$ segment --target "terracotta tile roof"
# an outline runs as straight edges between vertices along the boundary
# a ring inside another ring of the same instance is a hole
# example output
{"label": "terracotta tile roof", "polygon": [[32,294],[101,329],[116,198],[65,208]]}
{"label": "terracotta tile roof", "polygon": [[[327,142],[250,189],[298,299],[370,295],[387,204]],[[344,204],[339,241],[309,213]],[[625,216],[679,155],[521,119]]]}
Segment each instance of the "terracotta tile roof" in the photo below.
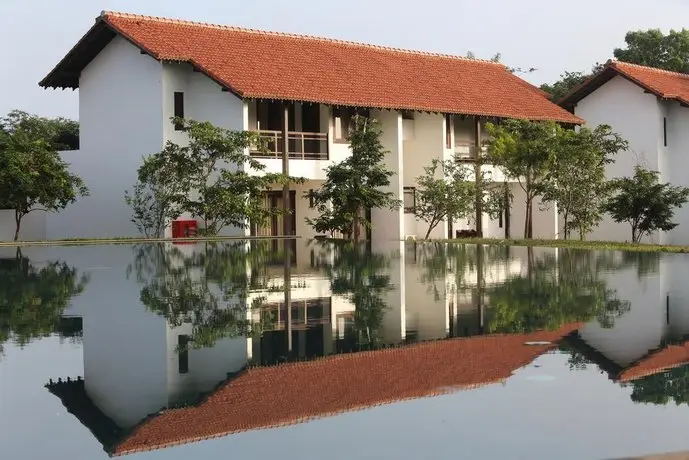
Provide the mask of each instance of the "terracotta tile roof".
{"label": "terracotta tile roof", "polygon": [[629,382],[644,377],[666,371],[673,368],[689,364],[689,340],[680,345],[668,345],[647,355],[638,361],[627,367],[618,374],[617,379],[621,382]]}
{"label": "terracotta tile roof", "polygon": [[[250,430],[282,426],[398,401],[448,393],[460,389],[467,389],[508,379],[513,371],[529,363],[541,354],[554,348],[560,339],[578,328],[580,324],[570,324],[556,331],[516,335],[501,335],[454,339],[419,344],[398,348],[333,356],[314,361],[248,369],[237,377],[223,385],[198,406],[164,411],[144,421],[110,451],[114,456],[173,446]],[[548,344],[526,345],[530,342],[553,342]]]}
{"label": "terracotta tile roof", "polygon": [[689,104],[689,75],[618,61],[612,61],[607,62],[601,71],[594,75],[574,90],[559,103],[566,107],[571,107],[590,94],[615,76],[619,75],[636,84],[645,90],[663,99],[675,100],[684,104]]}
{"label": "terracotta tile roof", "polygon": [[445,55],[406,50],[328,39],[112,12],[104,12],[90,31],[40,84],[45,87],[78,87],[78,74],[113,37],[116,32],[158,60],[188,62],[224,87],[241,97],[315,102],[336,105],[409,110],[539,120],[550,120],[579,124],[583,121],[549,101],[542,91],[509,72],[502,64]]}

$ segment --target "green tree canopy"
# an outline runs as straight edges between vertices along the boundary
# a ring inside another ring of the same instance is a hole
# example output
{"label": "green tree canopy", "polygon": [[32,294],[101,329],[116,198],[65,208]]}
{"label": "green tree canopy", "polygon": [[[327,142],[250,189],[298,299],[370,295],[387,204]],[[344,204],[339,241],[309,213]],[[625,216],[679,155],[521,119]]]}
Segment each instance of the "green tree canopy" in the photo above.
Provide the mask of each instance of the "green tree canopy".
{"label": "green tree canopy", "polygon": [[163,317],[173,326],[192,324],[190,347],[195,348],[212,347],[220,339],[247,336],[259,333],[267,325],[247,319],[247,312],[260,307],[266,299],[258,294],[250,298],[251,293],[268,289],[267,262],[269,257],[276,257],[267,241],[258,241],[248,245],[244,242],[226,243],[206,243],[203,248],[191,255],[185,255],[176,247],[171,247],[161,244],[147,244],[134,246],[135,259],[128,269],[128,274],[134,273],[138,282],[142,285],[139,297],[148,310]]}
{"label": "green tree canopy", "polygon": [[[217,127],[208,122],[174,119],[174,123],[185,131],[189,139],[188,145],[182,146],[169,141],[163,150],[144,160],[144,164],[139,171],[139,183],[127,200],[133,207],[134,220],[143,232],[149,226],[155,232],[160,228],[161,212],[169,220],[174,220],[185,212],[202,220],[204,225],[200,232],[209,235],[216,235],[224,228],[230,225],[246,229],[252,222],[261,226],[271,215],[281,214],[282,210],[266,208],[264,197],[266,191],[287,182],[301,182],[298,178],[286,177],[282,174],[265,172],[265,165],[251,157],[247,152],[248,148],[257,147],[262,148],[263,142],[259,134],[247,131],[232,131]],[[137,198],[137,186],[140,191]]]}
{"label": "green tree canopy", "polygon": [[[683,28],[679,30],[670,30],[668,34],[664,34],[660,29],[654,29],[631,31],[627,32],[624,39],[626,47],[614,48],[613,53],[614,58],[625,62],[677,72],[689,73],[689,30]],[[551,84],[543,84],[541,88],[552,95],[552,99],[557,102],[590,77],[602,69],[602,64],[596,63],[590,72],[569,71],[562,73],[559,80]]]}
{"label": "green tree canopy", "polygon": [[627,32],[625,36],[626,48],[616,48],[613,53],[615,58],[625,62],[677,72],[685,73],[689,72],[689,30],[684,28],[678,31],[672,30],[666,35],[659,29],[640,30]]}
{"label": "green tree canopy", "polygon": [[56,212],[75,202],[79,197],[88,195],[88,190],[81,178],[69,171],[68,164],[62,160],[56,149],[56,144],[53,140],[42,137],[45,133],[39,131],[29,118],[23,122],[13,118],[0,118],[0,125],[5,127],[0,133],[0,208],[15,210],[15,241],[19,238],[22,219],[29,213],[36,210]]}
{"label": "green tree canopy", "polygon": [[554,122],[537,122],[525,120],[506,120],[499,124],[488,123],[486,126],[489,136],[487,160],[502,169],[506,177],[517,181],[525,196],[525,219],[524,238],[533,238],[533,203],[536,197],[541,196],[547,191],[550,177],[556,158],[558,146],[558,139],[564,129]]}
{"label": "green tree canopy", "polygon": [[672,400],[676,405],[689,404],[689,366],[684,365],[668,371],[650,375],[623,385],[632,389],[631,397],[632,401],[639,403],[661,405],[668,405]]}
{"label": "green tree canopy", "polygon": [[416,178],[417,187],[416,192],[415,216],[430,225],[424,239],[428,239],[433,229],[446,219],[470,218],[475,216],[478,199],[482,207],[482,211],[493,216],[505,209],[503,188],[493,183],[486,171],[469,164],[450,160],[442,161],[434,158],[429,166],[424,167],[424,174]]}
{"label": "green tree canopy", "polygon": [[27,134],[32,140],[41,140],[46,142],[52,150],[75,150],[79,148],[79,126],[78,122],[65,118],[60,117],[56,118],[47,118],[34,115],[18,110],[13,110],[4,117],[0,119],[0,131],[11,135],[20,130]]}
{"label": "green tree canopy", "polygon": [[489,300],[490,308],[490,317],[487,330],[493,333],[524,333],[540,330],[553,330],[571,322],[587,322],[596,317],[603,327],[613,327],[615,319],[629,310],[630,301],[619,299],[615,290],[608,288],[602,273],[596,268],[599,263],[596,259],[602,256],[594,252],[560,249],[557,258],[549,254],[537,260],[531,260],[533,248],[529,248],[529,259],[527,273],[522,276],[513,277],[498,285],[488,288],[486,292]]}
{"label": "green tree canopy", "polygon": [[80,276],[77,270],[60,261],[49,262],[36,265],[18,251],[16,258],[0,259],[0,351],[4,342],[11,338],[22,346],[37,338],[46,337],[55,331],[62,315],[69,305],[70,299],[82,293],[88,281],[88,277],[84,275]]}
{"label": "green tree canopy", "polygon": [[357,347],[372,348],[379,347],[380,341],[379,333],[382,327],[384,312],[388,307],[383,295],[394,287],[390,284],[390,275],[385,271],[389,266],[390,260],[387,255],[373,252],[363,243],[324,241],[315,243],[320,253],[325,256],[320,259],[325,261],[322,266],[323,272],[330,280],[333,295],[344,295],[355,305],[354,326],[356,334]]}
{"label": "green tree canopy", "polygon": [[603,218],[605,200],[608,195],[609,188],[605,172],[605,166],[614,161],[614,155],[628,147],[628,143],[618,135],[612,132],[610,126],[602,125],[592,130],[584,127],[578,130],[562,130],[558,132],[557,149],[548,183],[544,192],[544,200],[557,203],[558,211],[562,216],[564,223],[564,238],[568,239],[572,230],[577,230],[581,240],[596,227]]}
{"label": "green tree canopy", "polygon": [[401,207],[401,202],[391,193],[380,189],[390,185],[390,178],[394,173],[386,169],[383,162],[386,153],[380,139],[382,132],[379,121],[355,114],[353,118],[353,129],[350,135],[350,146],[352,154],[340,163],[329,166],[326,170],[326,180],[320,188],[309,193],[319,214],[317,218],[306,220],[317,232],[328,233],[332,235],[338,232],[347,238],[352,238],[357,242],[360,238],[360,227],[371,228],[371,223],[366,214],[367,210],[378,208],[396,209]]}
{"label": "green tree canopy", "polygon": [[632,233],[632,242],[640,242],[643,237],[659,230],[668,231],[676,227],[677,223],[672,222],[675,210],[683,206],[689,198],[689,188],[659,182],[659,172],[649,170],[637,165],[634,170],[634,176],[611,180],[611,184],[614,194],[607,203],[606,210],[617,223],[625,222],[630,224]]}

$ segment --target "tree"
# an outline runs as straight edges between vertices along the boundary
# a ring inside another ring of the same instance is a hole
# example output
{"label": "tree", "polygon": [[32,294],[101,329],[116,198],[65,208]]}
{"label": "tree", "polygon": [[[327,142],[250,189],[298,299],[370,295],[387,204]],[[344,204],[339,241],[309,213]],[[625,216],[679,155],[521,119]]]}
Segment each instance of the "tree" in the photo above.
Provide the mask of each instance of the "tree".
{"label": "tree", "polygon": [[322,268],[325,275],[330,279],[332,294],[346,297],[355,307],[353,326],[354,338],[354,349],[368,349],[377,348],[380,343],[379,333],[382,328],[384,313],[388,307],[384,295],[395,287],[390,283],[390,274],[385,272],[390,263],[390,256],[373,252],[363,244],[359,244],[351,242],[341,242],[328,241],[316,243],[323,260]]}
{"label": "tree", "polygon": [[402,203],[390,192],[386,192],[380,189],[390,185],[390,178],[394,173],[386,169],[382,162],[386,153],[379,138],[382,132],[379,122],[356,114],[352,119],[354,128],[350,134],[350,146],[352,153],[347,159],[326,169],[326,180],[322,186],[308,195],[313,199],[314,207],[319,211],[319,217],[305,220],[318,232],[334,233],[339,232],[347,238],[353,238],[357,242],[360,238],[361,226],[371,229],[371,223],[364,211],[376,208],[400,209]]}
{"label": "tree", "polygon": [[0,132],[11,133],[21,130],[28,134],[33,140],[45,140],[53,150],[75,150],[79,148],[79,126],[78,122],[68,119],[60,117],[56,118],[47,118],[34,115],[18,110],[13,110],[7,114],[4,118],[0,118]]}
{"label": "tree", "polygon": [[601,220],[604,212],[603,208],[609,189],[606,179],[605,166],[613,162],[613,156],[618,152],[627,148],[629,144],[618,135],[612,132],[610,126],[602,125],[594,129],[582,128],[578,130],[563,130],[559,132],[557,153],[554,160],[549,182],[544,193],[544,200],[556,203],[564,221],[564,238],[568,239],[573,229],[578,230],[580,239],[584,239]]}
{"label": "tree", "polygon": [[[574,89],[584,83],[590,75],[583,72],[571,72],[567,71],[560,75],[560,79],[551,85],[552,84],[543,84],[540,88],[550,94],[552,100],[556,102],[562,99]],[[596,71],[594,66],[593,74]]]}
{"label": "tree", "polygon": [[[181,146],[168,141],[163,150],[151,156],[144,165],[145,176],[154,181],[156,189],[166,191],[164,199],[166,218],[172,221],[184,212],[201,219],[204,224],[200,231],[207,235],[216,235],[224,228],[231,225],[242,228],[248,227],[250,223],[261,224],[270,216],[281,214],[282,210],[266,208],[264,198],[265,192],[275,186],[290,182],[300,182],[302,179],[287,177],[277,173],[266,173],[264,165],[245,152],[250,148],[263,145],[260,134],[247,131],[232,131],[217,127],[208,122],[199,122],[191,120],[174,119],[173,123],[183,127],[189,138],[189,145]],[[147,201],[153,206],[137,214],[157,216],[156,208],[160,203],[159,197]]]}
{"label": "tree", "polygon": [[[516,67],[504,66],[510,73],[519,74],[533,73],[538,69],[534,67],[526,68]],[[502,54],[498,52],[489,59],[490,62],[498,63],[502,63]],[[472,51],[468,51],[466,55],[467,59],[477,59],[475,55]]]}
{"label": "tree", "polygon": [[[69,171],[68,166],[61,158],[51,141],[41,138],[19,126],[13,129],[0,132],[0,208],[13,209],[15,214],[15,228],[14,241],[18,240],[20,232],[22,219],[31,212],[37,210],[56,212],[75,202],[79,196],[88,196],[88,190],[81,178]],[[13,125],[3,118],[0,122],[5,127]]]}
{"label": "tree", "polygon": [[616,59],[626,62],[677,72],[685,73],[689,72],[689,30],[683,28],[679,31],[672,30],[666,35],[659,29],[640,30],[627,32],[625,38],[626,48],[616,48],[613,53]]}
{"label": "tree", "polygon": [[[683,28],[679,31],[672,30],[666,35],[659,29],[640,30],[627,32],[624,40],[627,48],[617,48],[612,51],[615,59],[633,64],[643,65],[676,72],[689,73],[689,30]],[[597,62],[589,73],[581,72],[566,72],[561,75],[559,80],[552,84],[543,84],[540,88],[551,94],[554,101],[559,101],[588,78],[602,69],[603,65]]]}
{"label": "tree", "polygon": [[536,197],[544,194],[547,189],[549,177],[552,171],[557,151],[557,140],[563,128],[553,122],[537,122],[525,120],[506,120],[500,124],[487,123],[486,127],[489,135],[487,160],[502,169],[506,177],[516,180],[525,195],[525,217],[524,238],[533,238],[533,202]]}
{"label": "tree", "polygon": [[449,160],[444,161],[433,159],[431,165],[424,168],[425,173],[417,178],[416,201],[414,212],[416,217],[428,223],[428,230],[424,238],[427,239],[434,228],[448,217],[461,218],[470,217],[475,207],[475,184],[471,177],[473,172],[464,164]]}
{"label": "tree", "polygon": [[595,318],[603,328],[612,328],[616,319],[629,311],[631,305],[629,301],[619,299],[616,290],[608,288],[605,278],[600,276],[602,272],[598,267],[598,258],[607,256],[590,251],[582,251],[561,249],[556,257],[552,254],[547,254],[539,259],[528,263],[527,273],[523,276],[513,277],[500,284],[490,287],[487,293],[491,305],[488,331],[492,333],[524,333],[539,330],[554,330],[566,324],[574,322],[587,322]]}
{"label": "tree", "polygon": [[689,405],[689,367],[685,365],[662,372],[643,377],[639,379],[622,385],[625,387],[631,387],[632,391],[630,396],[633,402],[648,404],[666,405],[672,401],[677,405],[685,404]]}
{"label": "tree", "polygon": [[60,261],[52,261],[36,266],[18,250],[15,258],[7,259],[0,259],[0,352],[2,348],[2,343],[9,338],[22,346],[34,339],[47,336],[56,331],[62,315],[69,304],[71,298],[82,293],[89,279],[86,275],[79,276],[77,270]]}
{"label": "tree", "polygon": [[133,249],[135,254],[134,262],[128,267],[127,274],[135,273],[137,282],[141,284],[140,299],[148,310],[165,318],[174,327],[189,323],[192,327],[189,347],[194,348],[205,348],[214,346],[221,339],[257,335],[268,325],[264,323],[265,317],[261,316],[260,323],[247,319],[247,312],[261,307],[265,301],[265,296],[249,297],[249,293],[269,289],[268,258],[275,255],[266,241],[257,241],[247,247],[246,242],[216,243],[208,242],[192,255],[183,254],[178,248],[172,248],[159,244],[136,245]]}
{"label": "tree", "polygon": [[164,157],[158,156],[148,156],[137,170],[138,181],[133,188],[133,192],[125,191],[125,202],[133,209],[132,221],[136,226],[138,231],[148,238],[161,237],[172,216],[180,213],[179,207],[175,207],[174,198],[178,184],[167,180],[161,173],[165,166],[160,164]]}
{"label": "tree", "polygon": [[[442,161],[437,159],[433,159],[430,166],[424,167],[424,174],[417,177],[416,202],[414,213],[416,217],[428,223],[429,227],[424,239],[429,239],[430,233],[444,220],[454,218],[470,218],[474,216],[476,210],[477,200],[481,201],[483,211],[492,216],[500,212],[504,206],[504,195],[501,188],[492,183],[487,172],[464,163],[448,160]],[[480,171],[477,181],[476,170]]]}
{"label": "tree", "polygon": [[689,187],[673,186],[668,183],[659,183],[659,172],[649,170],[637,165],[634,169],[634,176],[611,180],[611,185],[616,194],[607,203],[606,210],[617,223],[626,222],[631,225],[632,235],[632,242],[639,243],[644,236],[658,230],[667,231],[674,229],[678,224],[671,222],[676,208],[681,208],[689,199]]}

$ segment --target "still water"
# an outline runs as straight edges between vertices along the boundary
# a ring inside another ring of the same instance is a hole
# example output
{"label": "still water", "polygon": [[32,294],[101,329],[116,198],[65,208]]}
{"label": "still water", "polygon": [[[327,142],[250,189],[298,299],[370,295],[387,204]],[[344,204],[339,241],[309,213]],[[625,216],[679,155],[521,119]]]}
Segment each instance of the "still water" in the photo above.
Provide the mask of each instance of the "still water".
{"label": "still water", "polygon": [[392,243],[365,248],[299,240],[221,243],[32,247],[0,253],[0,459],[101,459],[120,455],[135,459],[254,459],[448,458],[601,459],[689,449],[689,341],[689,255],[604,252],[559,249]]}

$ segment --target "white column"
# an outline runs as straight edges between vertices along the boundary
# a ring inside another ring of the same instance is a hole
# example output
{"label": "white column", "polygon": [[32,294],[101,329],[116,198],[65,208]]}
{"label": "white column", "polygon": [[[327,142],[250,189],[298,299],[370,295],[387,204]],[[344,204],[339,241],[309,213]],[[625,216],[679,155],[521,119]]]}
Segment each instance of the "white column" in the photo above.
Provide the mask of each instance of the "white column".
{"label": "white column", "polygon": [[[390,179],[390,185],[385,187],[385,191],[392,192],[395,199],[402,200],[404,183],[403,162],[403,129],[401,113],[394,111],[376,111],[371,112],[372,117],[380,121],[383,131],[381,139],[384,149],[388,151],[384,160],[384,166],[395,174]],[[372,238],[373,242],[380,241],[400,240],[404,239],[404,217],[402,203],[396,210],[382,209],[372,209]]]}

